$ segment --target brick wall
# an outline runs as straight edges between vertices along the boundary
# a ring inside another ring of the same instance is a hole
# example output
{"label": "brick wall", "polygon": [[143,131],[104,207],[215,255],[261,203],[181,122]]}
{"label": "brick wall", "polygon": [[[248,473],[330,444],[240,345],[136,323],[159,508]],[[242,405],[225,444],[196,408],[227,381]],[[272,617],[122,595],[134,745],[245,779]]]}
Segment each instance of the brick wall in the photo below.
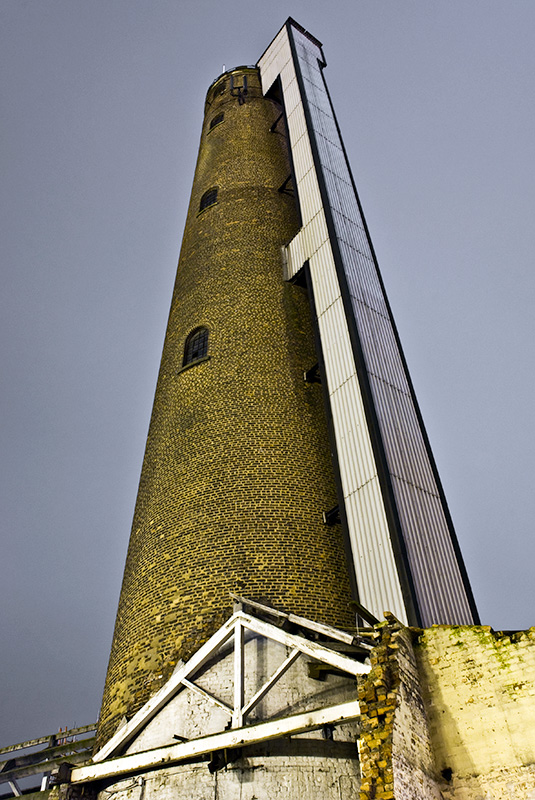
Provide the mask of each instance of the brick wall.
{"label": "brick wall", "polygon": [[535,629],[509,634],[495,633],[488,627],[434,626],[425,630],[403,628],[390,614],[378,628],[379,641],[372,654],[372,670],[358,688],[362,714],[360,747],[362,780],[360,800],[439,800],[535,800]]}
{"label": "brick wall", "polygon": [[[324,527],[321,512],[337,504],[320,385],[303,383],[303,372],[316,362],[308,301],[305,290],[282,281],[281,248],[299,229],[294,197],[278,190],[290,173],[283,122],[270,131],[281,110],[275,102],[262,97],[256,70],[238,70],[237,83],[247,73],[249,89],[245,104],[230,95],[228,74],[208,91],[204,124],[140,483],[98,733],[99,747],[114,731],[123,715],[131,716],[170,673],[178,659],[187,659],[231,613],[229,589],[337,626],[352,625],[349,582],[340,526]],[[186,336],[199,325],[209,328],[209,359],[181,371]],[[217,203],[199,213],[200,197],[211,187],[218,187]],[[222,111],[225,119],[210,130],[210,122]]]}
{"label": "brick wall", "polygon": [[416,649],[438,771],[442,774],[441,789],[445,800],[495,800],[535,800],[535,628],[511,634],[495,633],[488,627],[455,627],[437,626],[423,631]]}
{"label": "brick wall", "polygon": [[359,685],[359,698],[361,709],[361,736],[360,743],[361,779],[360,800],[439,800],[440,796],[436,781],[436,771],[417,665],[412,644],[416,631],[403,627],[391,614],[386,614],[387,621],[378,626],[378,642],[371,655],[371,671]]}

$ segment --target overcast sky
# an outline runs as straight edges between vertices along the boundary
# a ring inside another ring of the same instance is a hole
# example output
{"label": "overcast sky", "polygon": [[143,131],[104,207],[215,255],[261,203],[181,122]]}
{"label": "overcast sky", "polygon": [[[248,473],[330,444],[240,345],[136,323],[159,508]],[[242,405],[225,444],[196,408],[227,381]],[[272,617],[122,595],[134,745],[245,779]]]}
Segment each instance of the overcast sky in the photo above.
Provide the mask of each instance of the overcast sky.
{"label": "overcast sky", "polygon": [[206,89],[223,68],[254,63],[290,14],[324,43],[327,80],[483,622],[501,630],[534,626],[533,590],[535,494],[533,487],[534,296],[534,147],[535,3],[531,0],[358,0],[281,2],[194,0],[2,0],[0,4],[0,81],[2,112],[1,380],[1,552],[0,746],[97,719],[138,481],[199,138]]}

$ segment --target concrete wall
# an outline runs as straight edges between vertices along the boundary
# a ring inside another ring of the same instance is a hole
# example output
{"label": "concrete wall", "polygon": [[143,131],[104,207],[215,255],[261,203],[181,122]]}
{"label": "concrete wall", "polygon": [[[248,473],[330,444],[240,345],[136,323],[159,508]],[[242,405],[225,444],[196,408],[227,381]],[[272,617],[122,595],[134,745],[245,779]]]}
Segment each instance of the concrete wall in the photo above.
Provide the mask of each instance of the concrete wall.
{"label": "concrete wall", "polygon": [[325,759],[301,757],[286,757],[247,757],[219,772],[210,774],[206,764],[182,765],[139,776],[140,785],[129,779],[113,785],[99,795],[99,800],[107,800],[114,791],[114,800],[276,800],[313,800],[352,800],[358,797],[359,781],[353,770],[348,771],[347,765],[337,760],[332,762],[330,770]]}

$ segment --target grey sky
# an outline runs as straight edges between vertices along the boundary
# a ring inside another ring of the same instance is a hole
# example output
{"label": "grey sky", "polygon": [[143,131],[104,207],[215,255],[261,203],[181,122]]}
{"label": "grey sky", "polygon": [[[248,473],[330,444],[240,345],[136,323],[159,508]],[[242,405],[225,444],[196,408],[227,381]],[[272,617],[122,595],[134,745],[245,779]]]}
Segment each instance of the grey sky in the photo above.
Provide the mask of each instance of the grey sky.
{"label": "grey sky", "polygon": [[500,630],[534,625],[532,578],[534,555],[533,427],[534,147],[535,4],[531,1],[344,0],[329,5],[318,0],[227,2],[152,0],[2,0],[0,7],[0,85],[2,102],[1,389],[2,499],[0,701],[0,745],[97,719],[145,440],[198,143],[205,90],[223,67],[254,63],[290,13],[323,42],[328,63],[327,79],[483,622]]}

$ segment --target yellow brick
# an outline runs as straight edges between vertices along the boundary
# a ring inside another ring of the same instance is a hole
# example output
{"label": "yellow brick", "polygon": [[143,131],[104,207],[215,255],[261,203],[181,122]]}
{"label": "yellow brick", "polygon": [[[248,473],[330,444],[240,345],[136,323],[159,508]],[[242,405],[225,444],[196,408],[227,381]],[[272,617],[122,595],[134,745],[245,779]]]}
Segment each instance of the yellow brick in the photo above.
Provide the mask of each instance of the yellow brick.
{"label": "yellow brick", "polygon": [[[217,83],[208,91],[202,137],[178,269],[142,472],[98,732],[99,747],[112,734],[123,715],[132,716],[179,661],[188,659],[231,614],[229,591],[259,599],[301,615],[342,627],[354,624],[349,603],[351,595],[340,526],[326,527],[321,512],[337,504],[321,387],[303,382],[303,372],[317,361],[308,299],[305,290],[283,282],[280,248],[296,234],[299,225],[293,196],[277,191],[290,172],[284,135],[269,133],[281,107],[262,97],[256,70],[248,70],[249,94],[243,106]],[[181,372],[185,339],[198,325],[209,328],[209,359]],[[200,198],[211,187],[218,187],[217,203],[198,213]],[[225,121],[209,131],[210,120],[222,110]]]}

